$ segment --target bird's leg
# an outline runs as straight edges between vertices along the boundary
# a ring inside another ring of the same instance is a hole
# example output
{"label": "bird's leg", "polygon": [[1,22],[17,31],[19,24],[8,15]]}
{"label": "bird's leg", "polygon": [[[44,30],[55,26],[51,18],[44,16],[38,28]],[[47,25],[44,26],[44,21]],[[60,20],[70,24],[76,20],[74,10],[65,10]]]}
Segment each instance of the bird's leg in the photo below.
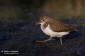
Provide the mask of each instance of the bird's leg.
{"label": "bird's leg", "polygon": [[59,38],[60,42],[60,43],[62,47],[62,37]]}
{"label": "bird's leg", "polygon": [[51,37],[48,39],[40,41],[35,41],[38,42],[46,42],[51,40],[55,40]]}

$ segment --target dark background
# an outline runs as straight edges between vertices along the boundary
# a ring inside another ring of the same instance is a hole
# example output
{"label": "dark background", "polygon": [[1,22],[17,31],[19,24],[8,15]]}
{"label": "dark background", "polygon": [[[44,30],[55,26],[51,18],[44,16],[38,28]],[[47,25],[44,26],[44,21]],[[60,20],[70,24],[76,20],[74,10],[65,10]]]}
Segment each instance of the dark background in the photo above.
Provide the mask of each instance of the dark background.
{"label": "dark background", "polygon": [[[11,50],[15,50],[19,51],[19,54],[16,56],[85,56],[85,1],[83,0],[0,0],[0,52],[0,56],[4,55],[3,54],[2,52],[1,54],[1,51],[6,51],[6,50],[10,51]],[[43,15],[48,16],[49,16],[55,18],[57,19],[55,20],[59,20],[67,24],[68,24],[73,27],[76,28],[80,29],[80,31],[78,32],[73,33],[73,31],[70,35],[66,36],[63,37],[63,46],[61,49],[59,44],[58,42],[60,41],[57,39],[57,37],[55,41],[51,41],[46,43],[35,43],[34,40],[43,40],[48,38],[50,36],[47,36],[41,31],[39,26],[35,26],[35,22],[37,22],[39,20],[40,16],[45,16]],[[80,36],[77,36],[78,35]]]}

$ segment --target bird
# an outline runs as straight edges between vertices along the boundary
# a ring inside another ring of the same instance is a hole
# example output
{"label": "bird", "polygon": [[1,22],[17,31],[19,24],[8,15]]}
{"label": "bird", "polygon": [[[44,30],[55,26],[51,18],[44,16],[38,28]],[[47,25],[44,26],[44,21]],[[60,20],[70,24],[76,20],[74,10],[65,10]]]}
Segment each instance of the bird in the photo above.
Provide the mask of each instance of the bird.
{"label": "bird", "polygon": [[67,24],[65,24],[62,22],[51,17],[47,16],[41,16],[40,19],[36,24],[40,24],[40,27],[43,32],[44,33],[49,36],[50,36],[48,39],[40,41],[39,40],[36,42],[47,42],[51,40],[55,40],[52,38],[55,37],[59,38],[60,45],[62,46],[63,45],[62,41],[62,37],[66,35],[70,34],[70,32],[75,31],[79,31],[75,28],[73,28]]}

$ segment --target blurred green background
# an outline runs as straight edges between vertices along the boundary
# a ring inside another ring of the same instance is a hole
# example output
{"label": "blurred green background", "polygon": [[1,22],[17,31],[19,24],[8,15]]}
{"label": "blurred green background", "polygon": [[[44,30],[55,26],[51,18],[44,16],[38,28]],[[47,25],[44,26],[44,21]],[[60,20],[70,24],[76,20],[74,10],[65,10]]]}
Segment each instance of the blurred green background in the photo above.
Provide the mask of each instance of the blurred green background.
{"label": "blurred green background", "polygon": [[[26,13],[31,13],[35,12],[40,9],[41,10],[40,13],[42,14],[46,14],[52,16],[56,18],[56,17],[59,18],[63,17],[67,18],[72,17],[77,17],[78,16],[85,17],[85,0],[0,0],[0,20],[7,20],[11,17],[14,17],[16,20],[16,18],[19,19],[25,19],[30,16],[26,16]],[[34,15],[38,16],[35,14],[34,14]]]}

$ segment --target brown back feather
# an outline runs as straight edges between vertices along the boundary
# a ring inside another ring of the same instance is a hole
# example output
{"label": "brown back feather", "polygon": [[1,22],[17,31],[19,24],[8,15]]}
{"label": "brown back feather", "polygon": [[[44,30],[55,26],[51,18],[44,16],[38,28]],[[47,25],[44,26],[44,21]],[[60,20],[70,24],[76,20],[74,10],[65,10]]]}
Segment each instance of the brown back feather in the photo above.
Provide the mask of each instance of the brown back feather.
{"label": "brown back feather", "polygon": [[51,31],[52,30],[56,32],[67,32],[74,31],[74,28],[71,27],[66,24],[65,24],[62,22],[58,21],[54,19],[49,19],[48,22],[48,24],[50,24]]}

